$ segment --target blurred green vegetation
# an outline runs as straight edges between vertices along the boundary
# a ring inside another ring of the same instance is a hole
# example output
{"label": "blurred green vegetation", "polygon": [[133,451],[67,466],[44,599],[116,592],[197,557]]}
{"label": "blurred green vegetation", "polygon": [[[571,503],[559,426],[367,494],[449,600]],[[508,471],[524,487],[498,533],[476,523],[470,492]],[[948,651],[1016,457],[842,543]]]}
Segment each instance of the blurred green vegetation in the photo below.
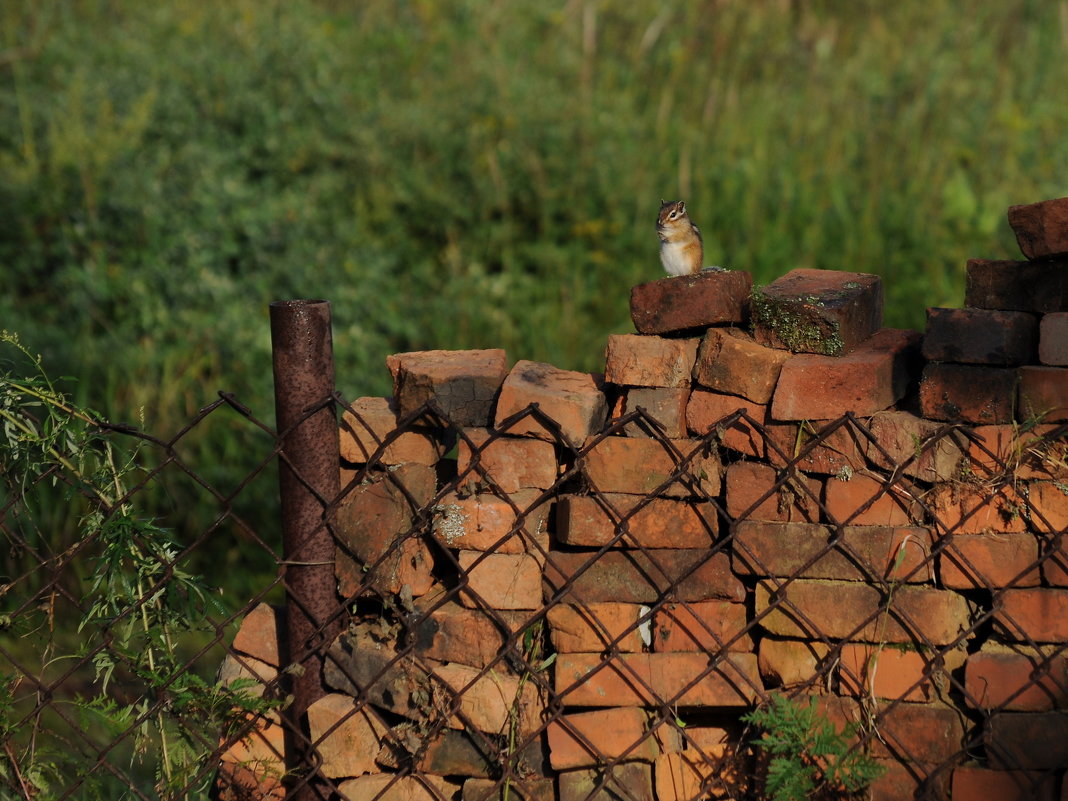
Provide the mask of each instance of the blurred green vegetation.
{"label": "blurred green vegetation", "polygon": [[[888,325],[922,327],[925,306],[961,304],[965,259],[1016,255],[1005,207],[1068,193],[1068,5],[1062,0],[982,0],[966,6],[937,0],[879,1],[483,0],[231,0],[222,4],[188,0],[5,0],[0,10],[0,315],[53,373],[74,376],[77,401],[166,437],[224,388],[269,421],[272,408],[267,304],[272,300],[315,296],[332,300],[339,388],[348,396],[388,393],[387,353],[424,348],[505,347],[512,359],[529,358],[576,369],[600,370],[606,335],[629,330],[629,287],[661,275],[652,223],[662,198],[683,197],[705,236],[708,262],[750,270],[761,284],[799,266],[874,272],[885,277]],[[226,490],[251,466],[239,419],[187,440],[193,465]]]}

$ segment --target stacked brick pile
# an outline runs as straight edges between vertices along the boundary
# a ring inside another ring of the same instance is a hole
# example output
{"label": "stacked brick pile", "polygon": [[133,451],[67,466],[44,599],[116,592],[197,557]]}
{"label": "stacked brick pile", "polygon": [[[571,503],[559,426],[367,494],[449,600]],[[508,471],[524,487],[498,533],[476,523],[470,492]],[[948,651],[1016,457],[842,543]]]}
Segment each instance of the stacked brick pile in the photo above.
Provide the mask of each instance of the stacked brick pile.
{"label": "stacked brick pile", "polygon": [[[308,712],[312,737],[322,741],[323,769],[351,799],[499,799],[508,774],[511,797],[534,800],[723,798],[744,792],[748,767],[728,759],[750,737],[738,719],[771,691],[814,694],[830,720],[860,722],[873,731],[868,749],[887,769],[873,789],[874,798],[1057,799],[1068,762],[1068,545],[1068,440],[1057,423],[1068,419],[1068,199],[1013,208],[1009,216],[1028,261],[968,263],[967,309],[929,309],[926,334],[882,327],[882,282],[872,275],[800,268],[757,290],[746,272],[714,270],[635,286],[630,303],[636,333],[609,336],[603,377],[521,360],[509,369],[504,351],[420,352],[390,356],[394,396],[355,400],[342,423],[343,485],[351,484],[336,518],[338,588],[354,610],[353,624],[332,648],[324,680],[332,692]],[[244,670],[274,671],[278,663],[248,644],[272,639],[266,635],[235,642]],[[449,423],[423,411],[430,400]]]}

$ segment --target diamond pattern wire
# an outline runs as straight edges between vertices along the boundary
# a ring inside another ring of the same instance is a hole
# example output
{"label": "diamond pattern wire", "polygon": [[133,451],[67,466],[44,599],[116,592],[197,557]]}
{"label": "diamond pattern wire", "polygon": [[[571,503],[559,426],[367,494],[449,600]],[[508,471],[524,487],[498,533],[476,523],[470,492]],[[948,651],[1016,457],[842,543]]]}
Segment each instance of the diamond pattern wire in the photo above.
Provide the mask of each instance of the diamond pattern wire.
{"label": "diamond pattern wire", "polygon": [[[348,442],[339,498],[324,500],[324,522],[336,539],[337,608],[323,626],[341,620],[345,632],[334,643],[323,637],[325,697],[309,711],[308,727],[295,732],[282,713],[289,690],[277,604],[287,600],[286,567],[264,509],[263,488],[282,452],[278,435],[225,393],[168,440],[125,427],[109,427],[117,449],[136,450],[138,465],[115,498],[97,494],[59,461],[2,500],[0,528],[6,544],[1,592],[0,788],[14,798],[179,797],[485,800],[762,798],[768,766],[759,730],[741,718],[777,695],[816,702],[821,715],[840,728],[850,722],[850,748],[880,761],[884,797],[947,798],[969,770],[997,769],[1025,797],[1040,797],[1064,777],[1057,746],[1040,741],[1062,724],[1068,700],[1068,655],[1057,605],[1067,595],[1068,425],[1008,433],[946,425],[909,440],[888,419],[844,417],[816,427],[767,424],[739,409],[699,438],[672,440],[660,423],[638,408],[578,447],[534,404],[488,430],[459,428],[432,400],[381,437],[357,407],[333,397]],[[105,589],[126,588],[126,603],[104,615],[98,581],[117,535],[102,523],[56,548],[40,527],[42,504],[70,504],[77,514],[116,520],[178,480],[211,512],[200,530],[188,531],[181,507],[128,535],[126,557]],[[188,438],[224,413],[260,438],[247,476],[231,487],[219,486],[182,452]],[[227,538],[272,565],[243,596],[218,607],[186,580]],[[148,625],[166,604],[188,612],[189,627]],[[286,734],[309,749],[311,764],[285,765]],[[825,785],[820,798],[848,798],[840,786]],[[170,654],[147,669],[144,652]]]}

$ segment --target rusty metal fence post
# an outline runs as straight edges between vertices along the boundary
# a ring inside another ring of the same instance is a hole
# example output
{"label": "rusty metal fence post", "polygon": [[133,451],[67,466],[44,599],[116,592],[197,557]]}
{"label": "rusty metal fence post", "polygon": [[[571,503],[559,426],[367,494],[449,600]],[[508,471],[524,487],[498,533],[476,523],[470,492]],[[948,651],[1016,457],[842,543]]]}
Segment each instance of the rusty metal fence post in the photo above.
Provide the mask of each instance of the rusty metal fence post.
{"label": "rusty metal fence post", "polygon": [[[313,765],[306,714],[308,707],[325,694],[321,678],[324,651],[341,629],[333,565],[335,548],[325,511],[339,493],[339,432],[332,403],[334,383],[330,303],[320,300],[293,300],[270,303],[276,422],[282,449],[279,464],[281,516],[287,599],[288,655],[282,664],[298,665],[291,678],[293,701],[287,712],[289,719],[286,744],[288,773],[301,776]],[[320,797],[313,779],[294,786],[291,798],[302,800]]]}

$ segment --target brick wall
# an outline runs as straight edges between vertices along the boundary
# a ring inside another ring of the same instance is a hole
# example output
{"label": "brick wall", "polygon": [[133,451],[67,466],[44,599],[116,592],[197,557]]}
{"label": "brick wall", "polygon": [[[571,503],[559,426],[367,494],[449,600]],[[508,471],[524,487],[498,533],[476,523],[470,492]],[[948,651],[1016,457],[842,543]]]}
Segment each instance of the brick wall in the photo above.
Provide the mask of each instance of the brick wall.
{"label": "brick wall", "polygon": [[[857,724],[857,743],[885,766],[872,798],[1059,799],[1068,750],[1068,555],[1063,535],[1068,513],[1068,198],[1009,210],[1026,261],[969,261],[965,309],[929,309],[925,333],[882,327],[882,280],[869,274],[799,269],[757,289],[746,272],[715,270],[642,284],[631,292],[634,332],[609,336],[603,376],[520,360],[509,369],[503,350],[404,353],[388,357],[395,395],[353,401],[342,424],[343,496],[336,517],[338,586],[350,612],[350,630],[331,648],[325,679],[331,693],[308,713],[327,777],[349,799],[677,799],[741,797],[759,786],[760,765],[740,716],[778,691],[817,701],[835,725]],[[279,666],[273,617],[265,607],[247,619],[227,668],[272,677]]]}

